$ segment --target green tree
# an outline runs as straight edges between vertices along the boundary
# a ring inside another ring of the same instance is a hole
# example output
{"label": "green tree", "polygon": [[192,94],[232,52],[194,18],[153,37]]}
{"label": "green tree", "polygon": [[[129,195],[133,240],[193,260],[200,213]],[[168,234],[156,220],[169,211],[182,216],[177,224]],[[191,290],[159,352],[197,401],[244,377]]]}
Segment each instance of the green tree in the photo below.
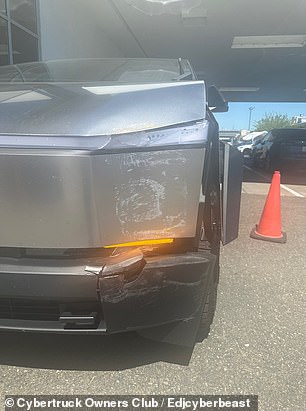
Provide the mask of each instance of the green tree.
{"label": "green tree", "polygon": [[254,121],[254,125],[255,131],[262,131],[264,130],[269,131],[275,128],[282,128],[291,127],[292,125],[292,120],[286,114],[272,113],[265,113],[265,116],[261,119],[255,122]]}

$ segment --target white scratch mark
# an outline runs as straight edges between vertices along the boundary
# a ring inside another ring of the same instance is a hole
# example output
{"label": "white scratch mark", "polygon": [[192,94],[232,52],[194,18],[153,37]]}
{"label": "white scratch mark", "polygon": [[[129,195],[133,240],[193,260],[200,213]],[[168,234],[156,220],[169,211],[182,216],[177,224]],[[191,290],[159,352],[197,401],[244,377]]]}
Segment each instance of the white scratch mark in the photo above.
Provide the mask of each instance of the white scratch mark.
{"label": "white scratch mark", "polygon": [[136,180],[130,180],[127,184],[123,184],[116,188],[117,194],[116,213],[121,223],[124,224],[131,222],[135,223],[154,219],[162,215],[161,206],[161,202],[165,197],[165,188],[160,183],[151,179],[141,178]]}

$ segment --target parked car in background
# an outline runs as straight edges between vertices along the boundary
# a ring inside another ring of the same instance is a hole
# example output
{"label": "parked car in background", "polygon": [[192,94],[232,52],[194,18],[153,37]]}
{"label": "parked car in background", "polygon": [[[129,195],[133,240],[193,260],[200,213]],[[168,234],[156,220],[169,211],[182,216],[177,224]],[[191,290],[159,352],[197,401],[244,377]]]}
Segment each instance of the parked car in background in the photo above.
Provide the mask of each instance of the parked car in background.
{"label": "parked car in background", "polygon": [[267,133],[267,131],[261,131],[259,132],[253,132],[248,134],[236,143],[236,147],[243,155],[245,159],[249,159],[251,156],[253,148],[255,144],[263,139],[263,138]]}
{"label": "parked car in background", "polygon": [[306,165],[306,129],[285,128],[281,129],[273,129],[257,144],[253,147],[252,156],[252,164],[256,167],[262,167],[267,170],[272,171],[287,168],[294,168]]}

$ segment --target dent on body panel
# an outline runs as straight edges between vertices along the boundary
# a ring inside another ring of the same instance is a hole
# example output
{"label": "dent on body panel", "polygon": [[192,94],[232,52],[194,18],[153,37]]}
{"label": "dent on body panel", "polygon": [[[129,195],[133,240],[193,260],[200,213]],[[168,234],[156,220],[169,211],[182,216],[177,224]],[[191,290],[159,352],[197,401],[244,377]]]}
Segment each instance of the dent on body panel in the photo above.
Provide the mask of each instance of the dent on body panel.
{"label": "dent on body panel", "polygon": [[117,217],[120,222],[122,233],[126,236],[133,238],[155,238],[161,236],[174,235],[178,228],[184,228],[186,224],[187,200],[187,182],[185,176],[186,158],[182,150],[163,151],[142,153],[127,153],[122,155],[120,159],[120,173],[122,177],[122,182],[114,187],[115,190],[116,212]]}

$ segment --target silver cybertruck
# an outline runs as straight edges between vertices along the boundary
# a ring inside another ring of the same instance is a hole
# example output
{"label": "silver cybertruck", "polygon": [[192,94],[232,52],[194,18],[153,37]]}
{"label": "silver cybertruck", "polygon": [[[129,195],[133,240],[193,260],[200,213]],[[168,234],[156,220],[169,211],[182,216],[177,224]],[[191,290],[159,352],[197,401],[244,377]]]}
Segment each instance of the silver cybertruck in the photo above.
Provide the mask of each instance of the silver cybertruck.
{"label": "silver cybertruck", "polygon": [[215,310],[219,268],[220,240],[226,243],[237,237],[241,180],[241,158],[230,146],[219,148],[218,127],[209,106],[218,111],[226,111],[226,104],[214,88],[206,89],[203,81],[198,81],[187,60],[145,59],[82,59],[18,64],[0,67],[0,329],[60,333],[95,333],[108,334],[134,330],[149,338],[190,347],[208,335]]}

